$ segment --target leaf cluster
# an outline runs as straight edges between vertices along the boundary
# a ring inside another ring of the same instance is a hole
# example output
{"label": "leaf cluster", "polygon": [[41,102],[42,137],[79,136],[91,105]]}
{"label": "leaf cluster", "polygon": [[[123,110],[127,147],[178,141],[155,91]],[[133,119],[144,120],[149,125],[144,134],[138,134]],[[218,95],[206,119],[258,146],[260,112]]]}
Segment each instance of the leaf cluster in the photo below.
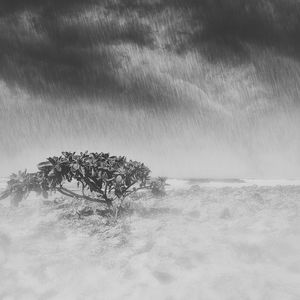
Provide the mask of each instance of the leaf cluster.
{"label": "leaf cluster", "polygon": [[20,171],[17,173],[12,173],[7,183],[7,187],[5,191],[0,195],[0,200],[5,198],[11,195],[12,197],[12,203],[17,206],[21,200],[27,197],[30,192],[34,191],[42,195],[46,198],[48,197],[47,188],[44,181],[43,174],[39,173],[27,173],[27,169],[24,172]]}
{"label": "leaf cluster", "polygon": [[[90,153],[86,151],[79,154],[75,152],[64,152],[59,156],[50,157],[45,161],[38,164],[38,172],[34,173],[21,172],[11,175],[6,189],[0,196],[0,200],[12,195],[17,204],[31,192],[34,191],[42,195],[47,198],[49,191],[57,191],[67,196],[81,198],[96,202],[101,202],[110,205],[117,198],[122,199],[134,192],[140,189],[149,189],[158,194],[159,190],[164,191],[165,179],[161,178],[154,180],[150,180],[150,169],[142,163],[136,161],[128,160],[123,156],[110,156],[109,153],[98,153],[94,152]],[[81,195],[69,189],[64,186],[65,183],[77,181],[77,186],[81,191]]]}

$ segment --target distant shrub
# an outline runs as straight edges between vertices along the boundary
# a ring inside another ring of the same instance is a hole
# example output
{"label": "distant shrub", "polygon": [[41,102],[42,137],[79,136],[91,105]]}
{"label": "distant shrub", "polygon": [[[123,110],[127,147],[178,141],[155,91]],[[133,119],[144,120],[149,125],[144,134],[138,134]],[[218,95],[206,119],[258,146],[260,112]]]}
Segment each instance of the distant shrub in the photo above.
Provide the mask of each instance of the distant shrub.
{"label": "distant shrub", "polygon": [[[104,204],[111,207],[114,200],[118,199],[122,200],[131,194],[143,189],[147,189],[151,191],[156,195],[164,195],[166,178],[150,179],[150,169],[142,163],[136,161],[128,160],[123,156],[111,156],[107,153],[88,153],[88,152],[77,154],[74,152],[62,152],[61,156],[50,157],[44,162],[38,164],[39,171],[35,173],[27,173],[26,170],[17,174],[12,174],[9,179],[5,191],[0,194],[0,200],[12,196],[12,204],[17,206],[31,192],[35,192],[47,199],[50,191],[58,192],[66,196],[83,199]],[[67,182],[73,182],[77,182],[77,186],[81,192],[71,190],[64,185]]]}

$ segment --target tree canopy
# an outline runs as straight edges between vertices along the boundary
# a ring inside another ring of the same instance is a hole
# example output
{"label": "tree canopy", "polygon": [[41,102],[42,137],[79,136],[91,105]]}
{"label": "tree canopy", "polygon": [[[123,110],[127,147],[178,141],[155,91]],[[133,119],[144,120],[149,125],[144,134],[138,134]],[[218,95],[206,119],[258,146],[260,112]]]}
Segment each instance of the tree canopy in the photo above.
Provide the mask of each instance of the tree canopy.
{"label": "tree canopy", "polygon": [[[50,157],[45,161],[38,164],[38,171],[34,173],[29,173],[25,170],[11,175],[7,183],[7,187],[0,195],[0,200],[4,199],[11,196],[13,205],[17,205],[32,192],[35,192],[47,199],[50,191],[59,192],[66,196],[85,199],[91,201],[105,204],[110,207],[115,199],[123,199],[133,193],[141,189],[149,189],[155,194],[163,194],[166,179],[162,177],[155,179],[151,179],[150,174],[150,169],[140,162],[129,160],[124,156],[110,156],[109,153],[90,153],[87,151],[79,154],[75,152],[64,152],[59,156]],[[74,181],[77,182],[78,189],[75,191],[65,185]],[[80,194],[77,190],[80,189]]]}

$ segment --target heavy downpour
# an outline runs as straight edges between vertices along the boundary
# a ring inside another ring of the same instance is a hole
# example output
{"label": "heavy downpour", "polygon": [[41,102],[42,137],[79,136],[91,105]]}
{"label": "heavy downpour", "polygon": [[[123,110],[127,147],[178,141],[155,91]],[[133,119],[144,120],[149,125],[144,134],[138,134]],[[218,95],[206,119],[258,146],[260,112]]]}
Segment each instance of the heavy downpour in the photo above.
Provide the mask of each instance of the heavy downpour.
{"label": "heavy downpour", "polygon": [[0,0],[0,300],[76,299],[251,300],[300,300],[300,7],[299,0],[43,0]]}

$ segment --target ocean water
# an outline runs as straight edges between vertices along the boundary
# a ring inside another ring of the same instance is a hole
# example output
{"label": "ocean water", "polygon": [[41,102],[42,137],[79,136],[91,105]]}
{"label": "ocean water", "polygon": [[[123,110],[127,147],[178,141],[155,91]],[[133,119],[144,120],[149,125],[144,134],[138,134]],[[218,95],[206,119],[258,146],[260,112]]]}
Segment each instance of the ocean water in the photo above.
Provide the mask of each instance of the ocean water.
{"label": "ocean water", "polygon": [[171,179],[169,183],[167,196],[163,198],[144,197],[132,201],[132,213],[122,217],[114,224],[110,225],[103,220],[97,220],[92,216],[81,220],[75,217],[68,219],[60,218],[59,209],[51,208],[41,204],[41,200],[32,195],[17,209],[10,208],[7,202],[2,201],[0,208],[0,299],[184,299],[260,300],[265,299],[279,300],[300,299],[300,198],[300,182],[284,180],[270,181],[258,180],[181,180]]}

